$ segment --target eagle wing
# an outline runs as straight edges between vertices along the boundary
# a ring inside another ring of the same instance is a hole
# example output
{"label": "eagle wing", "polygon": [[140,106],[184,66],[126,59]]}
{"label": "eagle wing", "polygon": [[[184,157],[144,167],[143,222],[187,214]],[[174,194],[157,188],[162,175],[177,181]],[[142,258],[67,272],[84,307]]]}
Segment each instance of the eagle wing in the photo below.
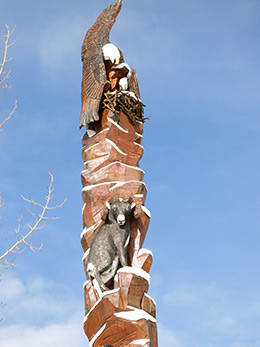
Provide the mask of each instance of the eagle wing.
{"label": "eagle wing", "polygon": [[79,128],[99,119],[99,113],[100,102],[105,84],[107,79],[105,65],[104,63],[102,49],[105,44],[109,43],[109,36],[111,29],[114,24],[122,6],[122,0],[118,0],[110,5],[101,13],[92,27],[88,31],[83,42],[81,53],[81,57],[83,64],[83,72],[81,90],[81,96],[82,102],[80,119]]}
{"label": "eagle wing", "polygon": [[129,84],[129,91],[134,93],[140,100],[141,96],[140,98],[140,92],[137,78],[137,74],[136,69],[133,69],[130,77],[128,82]]}

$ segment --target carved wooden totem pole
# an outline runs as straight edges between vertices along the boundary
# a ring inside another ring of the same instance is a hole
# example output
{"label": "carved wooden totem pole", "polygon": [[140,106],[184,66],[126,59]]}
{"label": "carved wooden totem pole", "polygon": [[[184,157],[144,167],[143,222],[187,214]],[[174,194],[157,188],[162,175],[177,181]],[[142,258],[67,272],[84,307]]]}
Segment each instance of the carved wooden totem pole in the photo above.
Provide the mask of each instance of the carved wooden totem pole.
{"label": "carved wooden totem pole", "polygon": [[83,75],[82,82],[82,107],[79,127],[86,126],[87,130],[82,139],[82,156],[84,163],[84,169],[81,174],[83,203],[83,231],[81,235],[81,241],[84,252],[83,261],[87,279],[84,285],[85,313],[84,330],[90,342],[90,346],[97,347],[135,347],[139,346],[158,347],[154,300],[147,295],[150,279],[149,272],[152,262],[152,252],[142,248],[150,220],[150,213],[144,205],[147,191],[143,181],[144,171],[139,168],[139,162],[143,154],[142,139],[144,116],[138,85],[136,71],[131,69],[124,61],[122,52],[109,41],[110,31],[122,6],[122,0],[118,0],[110,5],[100,14],[95,23],[87,32],[82,48]]}

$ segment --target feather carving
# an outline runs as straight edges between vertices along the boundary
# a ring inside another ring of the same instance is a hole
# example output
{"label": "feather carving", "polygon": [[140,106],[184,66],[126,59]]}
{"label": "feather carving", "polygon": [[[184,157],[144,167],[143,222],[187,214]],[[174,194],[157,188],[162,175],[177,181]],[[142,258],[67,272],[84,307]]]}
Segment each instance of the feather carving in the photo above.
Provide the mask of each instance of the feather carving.
{"label": "feather carving", "polygon": [[88,31],[83,42],[81,53],[81,57],[83,65],[83,72],[81,90],[81,98],[82,102],[80,119],[79,128],[86,126],[91,122],[99,120],[99,111],[100,103],[104,88],[107,80],[105,64],[104,62],[102,49],[106,44],[110,43],[109,38],[110,32],[122,7],[122,0],[118,0],[109,5],[98,17],[95,23]]}
{"label": "feather carving", "polygon": [[137,97],[138,98],[140,99],[141,98],[140,93],[138,82],[136,69],[133,69],[131,75],[129,79],[129,91],[134,93]]}

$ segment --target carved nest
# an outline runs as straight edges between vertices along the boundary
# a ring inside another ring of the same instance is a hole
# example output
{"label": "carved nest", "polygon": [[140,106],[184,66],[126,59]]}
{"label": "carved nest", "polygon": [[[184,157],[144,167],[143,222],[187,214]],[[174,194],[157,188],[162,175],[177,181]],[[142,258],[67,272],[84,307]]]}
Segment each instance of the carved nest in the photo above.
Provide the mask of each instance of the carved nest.
{"label": "carved nest", "polygon": [[107,109],[111,110],[114,114],[118,115],[120,111],[124,112],[130,119],[134,125],[138,121],[144,123],[147,118],[144,117],[144,108],[145,106],[140,99],[136,97],[134,93],[127,92],[121,92],[115,91],[117,92],[110,92],[104,93],[104,97],[102,105],[103,109]]}

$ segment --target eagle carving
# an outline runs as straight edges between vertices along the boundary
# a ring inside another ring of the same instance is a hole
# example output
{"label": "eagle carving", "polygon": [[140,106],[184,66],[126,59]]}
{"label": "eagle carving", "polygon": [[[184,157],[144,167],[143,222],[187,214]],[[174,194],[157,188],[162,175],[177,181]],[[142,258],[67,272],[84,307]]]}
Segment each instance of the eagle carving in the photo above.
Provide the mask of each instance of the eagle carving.
{"label": "eagle carving", "polygon": [[[88,31],[83,42],[81,53],[81,57],[83,65],[83,72],[81,90],[81,98],[82,102],[79,128],[86,126],[87,129],[90,123],[99,120],[99,113],[100,105],[103,93],[110,89],[111,91],[117,89],[124,90],[128,90],[134,93],[140,99],[140,94],[138,86],[136,71],[133,68],[132,72],[130,68],[124,61],[123,53],[109,41],[110,32],[122,7],[122,0],[117,0],[107,7],[98,17],[95,23]],[[116,82],[113,86],[113,77]]]}

